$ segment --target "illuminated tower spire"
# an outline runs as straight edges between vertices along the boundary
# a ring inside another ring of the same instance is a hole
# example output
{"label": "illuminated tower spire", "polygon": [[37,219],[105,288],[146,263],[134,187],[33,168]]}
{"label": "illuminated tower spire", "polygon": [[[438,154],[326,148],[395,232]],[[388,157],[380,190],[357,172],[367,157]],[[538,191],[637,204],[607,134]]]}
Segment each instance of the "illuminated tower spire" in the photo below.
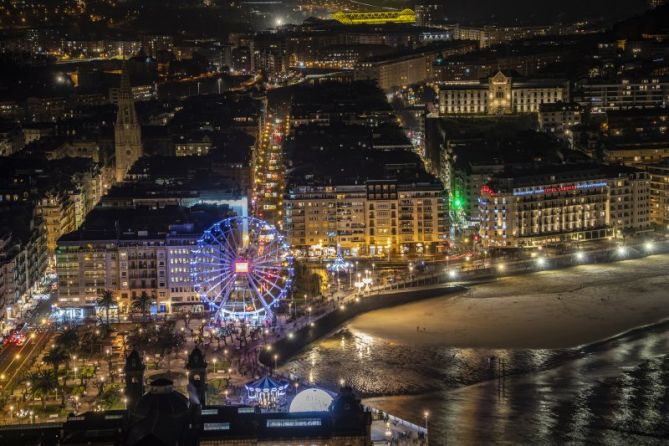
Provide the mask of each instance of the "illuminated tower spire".
{"label": "illuminated tower spire", "polygon": [[141,156],[143,151],[141,141],[141,128],[138,121],[134,104],[127,66],[128,65],[124,65],[118,95],[117,105],[118,107],[115,129],[115,139],[116,181],[119,182],[123,181],[128,171],[137,159]]}

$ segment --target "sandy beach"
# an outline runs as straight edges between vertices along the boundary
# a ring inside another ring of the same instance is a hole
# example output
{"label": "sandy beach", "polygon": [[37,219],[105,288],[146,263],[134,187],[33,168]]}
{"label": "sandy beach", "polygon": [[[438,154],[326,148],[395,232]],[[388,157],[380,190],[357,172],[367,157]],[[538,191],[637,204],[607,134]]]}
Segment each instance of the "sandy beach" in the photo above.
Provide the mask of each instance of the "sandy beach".
{"label": "sandy beach", "polygon": [[567,269],[506,278],[474,286],[466,293],[368,313],[353,320],[348,326],[352,329],[371,336],[409,345],[420,346],[434,345],[465,348],[549,349],[574,347],[608,338],[639,326],[655,323],[669,317],[669,255],[657,255],[646,258],[599,265],[588,265]]}

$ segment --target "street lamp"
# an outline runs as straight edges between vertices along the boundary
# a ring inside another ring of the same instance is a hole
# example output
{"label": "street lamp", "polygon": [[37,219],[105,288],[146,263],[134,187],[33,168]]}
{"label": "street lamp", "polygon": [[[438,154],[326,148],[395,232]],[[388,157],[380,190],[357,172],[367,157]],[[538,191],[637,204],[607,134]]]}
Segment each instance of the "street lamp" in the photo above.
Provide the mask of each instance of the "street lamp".
{"label": "street lamp", "polygon": [[425,425],[425,434],[426,444],[429,444],[428,439],[428,423],[429,415],[430,415],[429,411],[425,411],[423,415],[424,415]]}
{"label": "street lamp", "polygon": [[273,358],[274,360],[274,368],[276,371],[277,367],[278,354],[274,354]]}
{"label": "street lamp", "polygon": [[217,358],[213,358],[214,372],[215,374],[216,372],[216,370]]}

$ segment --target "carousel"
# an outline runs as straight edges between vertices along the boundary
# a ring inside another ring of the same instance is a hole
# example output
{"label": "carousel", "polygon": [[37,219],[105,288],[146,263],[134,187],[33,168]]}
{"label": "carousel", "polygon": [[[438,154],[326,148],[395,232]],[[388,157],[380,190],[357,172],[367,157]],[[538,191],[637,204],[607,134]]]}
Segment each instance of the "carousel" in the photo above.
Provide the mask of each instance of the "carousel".
{"label": "carousel", "polygon": [[268,376],[266,376],[258,380],[245,384],[247,395],[246,397],[249,404],[255,405],[263,408],[276,407],[284,405],[286,401],[286,392],[289,385],[287,382],[282,381],[278,381]]}

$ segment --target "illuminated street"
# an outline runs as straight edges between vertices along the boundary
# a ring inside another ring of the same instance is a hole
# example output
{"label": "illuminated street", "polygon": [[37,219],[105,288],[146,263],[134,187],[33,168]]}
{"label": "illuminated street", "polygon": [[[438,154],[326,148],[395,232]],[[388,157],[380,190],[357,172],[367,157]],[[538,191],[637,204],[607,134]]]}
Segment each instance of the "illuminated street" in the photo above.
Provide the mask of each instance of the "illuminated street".
{"label": "illuminated street", "polygon": [[606,0],[543,2],[522,0],[8,0],[0,6],[0,446],[341,446],[542,445],[643,446],[669,443],[669,0]]}
{"label": "illuminated street", "polygon": [[283,165],[282,145],[286,123],[279,118],[273,119],[270,115],[261,132],[261,139],[254,150],[253,167],[253,186],[252,205],[255,215],[266,220],[271,223],[281,227],[282,223],[282,206],[285,169]]}

